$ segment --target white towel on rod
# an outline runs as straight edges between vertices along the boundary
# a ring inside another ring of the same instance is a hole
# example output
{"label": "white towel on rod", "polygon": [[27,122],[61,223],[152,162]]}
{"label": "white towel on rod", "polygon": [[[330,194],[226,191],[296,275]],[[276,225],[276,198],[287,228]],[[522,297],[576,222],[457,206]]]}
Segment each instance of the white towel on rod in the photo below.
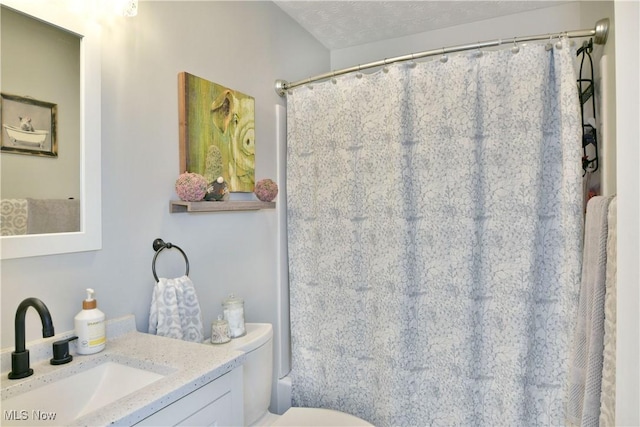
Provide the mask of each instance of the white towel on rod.
{"label": "white towel on rod", "polygon": [[577,316],[574,332],[572,352],[570,357],[566,419],[568,426],[599,427],[600,399],[603,359],[604,322],[605,278],[607,256],[606,252],[608,229],[608,207],[612,197],[597,196],[590,199],[587,205],[584,239],[582,274]]}
{"label": "white towel on rod", "polygon": [[154,287],[149,318],[149,333],[162,336],[200,343],[204,340],[202,316],[194,285],[187,275],[174,279],[160,278]]}
{"label": "white towel on rod", "polygon": [[609,206],[608,221],[608,230],[606,276],[605,282],[606,286],[604,314],[604,340],[603,363],[601,392],[600,427],[615,427],[616,367],[616,350],[617,276],[617,199],[614,197]]}

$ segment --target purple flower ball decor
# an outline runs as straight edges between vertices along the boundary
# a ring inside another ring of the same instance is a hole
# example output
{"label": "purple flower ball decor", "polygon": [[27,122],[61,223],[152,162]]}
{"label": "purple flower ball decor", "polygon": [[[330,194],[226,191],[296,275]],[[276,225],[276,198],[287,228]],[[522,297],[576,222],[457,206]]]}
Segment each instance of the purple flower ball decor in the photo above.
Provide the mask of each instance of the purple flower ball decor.
{"label": "purple flower ball decor", "polygon": [[255,185],[254,193],[260,201],[267,202],[271,202],[277,196],[278,192],[278,187],[276,183],[270,179],[265,179],[258,181]]}
{"label": "purple flower ball decor", "polygon": [[199,201],[203,200],[206,194],[208,184],[204,176],[194,173],[184,172],[186,173],[181,174],[176,181],[175,186],[176,192],[181,200],[191,202]]}

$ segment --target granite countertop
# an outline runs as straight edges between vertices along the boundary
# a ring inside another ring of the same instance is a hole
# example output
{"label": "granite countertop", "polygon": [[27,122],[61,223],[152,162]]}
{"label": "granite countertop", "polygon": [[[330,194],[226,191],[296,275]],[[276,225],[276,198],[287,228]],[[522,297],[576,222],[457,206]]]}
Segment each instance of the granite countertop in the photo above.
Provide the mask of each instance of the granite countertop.
{"label": "granite countertop", "polygon": [[[136,423],[242,364],[245,357],[244,352],[233,350],[228,346],[204,345],[137,332],[133,315],[123,318],[125,326],[112,324],[107,326],[107,344],[104,351],[91,355],[75,355],[69,364],[54,366],[48,362],[51,355],[51,342],[65,337],[60,335],[33,345],[34,353],[28,345],[32,358],[31,366],[34,370],[34,375],[20,380],[9,380],[6,375],[10,369],[10,351],[8,356],[9,368],[6,368],[7,350],[2,353],[2,400],[8,399],[56,380],[67,377],[88,368],[110,361],[162,374],[164,377],[116,401],[82,417],[72,421],[70,425],[131,425]],[[119,328],[115,334],[109,332]]]}

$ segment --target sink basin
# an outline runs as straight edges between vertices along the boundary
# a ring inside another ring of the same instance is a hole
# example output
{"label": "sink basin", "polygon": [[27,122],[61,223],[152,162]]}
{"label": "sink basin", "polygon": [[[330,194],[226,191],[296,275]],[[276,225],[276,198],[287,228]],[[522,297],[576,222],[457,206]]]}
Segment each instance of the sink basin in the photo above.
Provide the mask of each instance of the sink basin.
{"label": "sink basin", "polygon": [[55,380],[45,385],[38,387],[34,382],[33,388],[14,397],[2,401],[2,426],[21,425],[43,426],[50,425],[66,425],[77,419],[111,403],[164,377],[164,375],[144,369],[140,369],[119,363],[115,361],[107,360],[100,364],[86,369],[62,379]]}

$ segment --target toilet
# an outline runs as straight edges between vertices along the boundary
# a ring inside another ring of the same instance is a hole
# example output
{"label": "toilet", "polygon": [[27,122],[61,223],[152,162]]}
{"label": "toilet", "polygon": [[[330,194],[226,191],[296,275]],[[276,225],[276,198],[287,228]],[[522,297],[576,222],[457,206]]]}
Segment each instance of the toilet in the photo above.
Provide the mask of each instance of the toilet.
{"label": "toilet", "polygon": [[342,412],[325,409],[292,407],[280,416],[267,412],[270,404],[273,367],[273,329],[271,324],[265,323],[246,323],[246,335],[233,339],[229,343],[223,345],[247,353],[246,359],[243,365],[244,415],[245,425],[258,426],[373,426],[367,422],[357,417]]}

